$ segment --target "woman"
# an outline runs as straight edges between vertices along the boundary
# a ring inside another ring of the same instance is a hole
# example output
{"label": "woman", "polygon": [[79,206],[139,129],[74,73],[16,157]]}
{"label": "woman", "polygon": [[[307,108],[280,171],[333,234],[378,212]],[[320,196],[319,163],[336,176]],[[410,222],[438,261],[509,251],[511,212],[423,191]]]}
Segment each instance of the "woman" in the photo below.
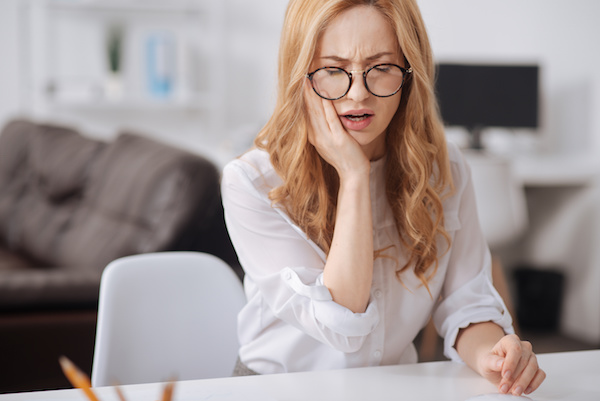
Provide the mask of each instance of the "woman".
{"label": "woman", "polygon": [[240,356],[237,374],[289,372],[417,362],[413,340],[431,316],[445,341],[445,354],[453,360],[462,361],[498,386],[500,393],[531,393],[545,378],[529,345],[512,334],[511,318],[490,280],[491,258],[479,227],[469,170],[455,146],[447,147],[433,92],[434,64],[424,25],[415,0],[292,0],[288,7],[281,39],[278,96],[273,116],[255,140],[255,148],[226,166],[223,177],[223,198],[229,232],[246,275],[245,282],[248,303],[239,316]]}

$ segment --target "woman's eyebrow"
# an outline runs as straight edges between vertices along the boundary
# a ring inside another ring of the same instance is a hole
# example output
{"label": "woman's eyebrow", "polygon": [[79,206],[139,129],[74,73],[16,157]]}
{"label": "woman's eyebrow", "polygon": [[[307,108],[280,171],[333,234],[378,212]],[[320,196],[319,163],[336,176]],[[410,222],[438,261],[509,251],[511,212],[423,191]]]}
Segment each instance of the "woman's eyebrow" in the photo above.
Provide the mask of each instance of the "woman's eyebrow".
{"label": "woman's eyebrow", "polygon": [[[381,58],[385,56],[393,55],[395,53],[389,52],[381,52],[376,54],[375,54],[366,58],[365,60],[370,61],[376,60]],[[332,61],[341,62],[346,62],[350,61],[349,59],[333,55],[328,55],[330,56],[323,56],[319,58],[323,59],[327,59]]]}

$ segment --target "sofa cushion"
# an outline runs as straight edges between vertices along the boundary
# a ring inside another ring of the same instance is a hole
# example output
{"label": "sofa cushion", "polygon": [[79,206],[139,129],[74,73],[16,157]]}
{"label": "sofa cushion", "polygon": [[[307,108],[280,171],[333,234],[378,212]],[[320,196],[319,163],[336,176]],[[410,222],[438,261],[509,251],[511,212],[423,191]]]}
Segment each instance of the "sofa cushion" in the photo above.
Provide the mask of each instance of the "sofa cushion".
{"label": "sofa cushion", "polygon": [[27,166],[30,138],[34,134],[37,129],[36,125],[30,122],[22,120],[16,120],[10,122],[4,127],[0,136],[0,244],[10,244],[14,239],[16,226],[15,209],[17,208],[20,198],[26,189],[29,179],[29,175]]}
{"label": "sofa cushion", "polygon": [[0,135],[0,310],[93,306],[97,300],[101,272],[108,263],[117,258],[131,254],[172,250],[196,250],[215,254],[228,262],[241,277],[241,270],[226,231],[220,199],[219,172],[211,162],[199,156],[132,133],[124,133],[108,144],[82,136],[68,128],[34,123],[22,120],[9,123]]}
{"label": "sofa cushion", "polygon": [[0,245],[0,275],[4,275],[3,280],[5,276],[5,272],[24,270],[28,269],[31,265],[37,263],[28,257],[20,254],[4,247]]}
{"label": "sofa cushion", "polygon": [[201,157],[132,133],[123,133],[105,149],[91,172],[90,183],[84,193],[81,206],[76,212],[59,248],[59,263],[65,265],[86,265],[99,269],[118,257],[133,254],[173,249],[176,242],[190,224],[202,224],[206,220],[196,212],[200,210],[208,216],[219,206],[219,173],[211,162]]}
{"label": "sofa cushion", "polygon": [[89,269],[81,269],[73,267],[49,267],[41,268],[33,261],[4,248],[0,247],[0,274],[2,278],[0,284],[0,312],[7,311],[15,312],[20,310],[41,309],[53,309],[67,307],[94,308],[97,302],[101,272]]}
{"label": "sofa cushion", "polygon": [[0,136],[0,188],[6,188],[10,183],[15,175],[18,175],[27,161],[27,155],[29,151],[30,138],[38,128],[35,124],[25,120],[15,120],[10,122],[4,127]]}
{"label": "sofa cushion", "polygon": [[[7,126],[2,135],[2,150],[6,147],[9,158],[0,168],[4,173],[0,182],[0,243],[13,250],[29,256],[36,261],[37,267],[43,267],[57,265],[56,250],[61,241],[62,234],[68,227],[76,209],[80,206],[82,193],[87,182],[89,173],[98,155],[105,144],[82,136],[71,129],[54,125],[36,124],[25,121],[18,121]],[[16,148],[16,153],[10,152],[10,148]]]}
{"label": "sofa cushion", "polygon": [[63,234],[72,220],[73,214],[78,207],[79,202],[74,201],[61,203],[57,205],[41,194],[38,187],[33,187],[22,195],[18,203],[14,217],[15,221],[12,238],[9,246],[15,251],[29,256],[36,261],[35,267],[45,267],[57,265],[56,255],[57,247],[60,243]]}
{"label": "sofa cushion", "polygon": [[100,150],[104,147],[105,143],[84,137],[75,131],[67,128],[48,125],[41,125],[31,143],[30,163],[37,182],[38,188],[52,201],[58,201],[62,199],[80,194],[83,190],[90,170]]}

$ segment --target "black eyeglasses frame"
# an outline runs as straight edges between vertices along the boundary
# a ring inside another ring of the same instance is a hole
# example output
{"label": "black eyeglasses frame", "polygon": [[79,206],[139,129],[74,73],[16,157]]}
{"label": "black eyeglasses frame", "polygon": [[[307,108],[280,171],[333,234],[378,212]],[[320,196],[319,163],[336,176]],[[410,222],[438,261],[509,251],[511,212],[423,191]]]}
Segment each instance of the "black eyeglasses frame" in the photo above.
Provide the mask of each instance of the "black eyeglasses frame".
{"label": "black eyeglasses frame", "polygon": [[[407,68],[391,63],[381,63],[371,67],[366,70],[348,71],[340,67],[335,67],[327,66],[319,68],[312,72],[305,75],[310,80],[313,91],[320,97],[326,100],[337,100],[342,98],[347,95],[353,84],[353,73],[362,72],[363,82],[368,92],[377,97],[384,98],[393,96],[401,90],[407,80],[407,76],[413,72],[411,65]],[[389,95],[377,95],[371,91],[367,83],[366,78],[368,73],[375,68],[381,67],[383,66],[393,66],[398,68],[403,72],[402,82],[395,92]],[[313,75],[319,71],[325,69],[336,69],[342,71],[348,75],[349,79],[349,84],[347,89],[342,96],[334,98],[328,98],[318,93],[313,84]]]}

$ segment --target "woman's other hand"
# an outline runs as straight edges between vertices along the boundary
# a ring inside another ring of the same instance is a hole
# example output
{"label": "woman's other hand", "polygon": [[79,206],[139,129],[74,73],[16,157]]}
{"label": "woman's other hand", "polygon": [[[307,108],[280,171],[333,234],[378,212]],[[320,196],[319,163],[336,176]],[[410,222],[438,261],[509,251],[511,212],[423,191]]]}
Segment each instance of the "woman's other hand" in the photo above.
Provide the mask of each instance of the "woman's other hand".
{"label": "woman's other hand", "polygon": [[516,335],[505,335],[501,327],[492,322],[483,322],[470,325],[459,332],[455,345],[460,356],[471,368],[496,385],[501,393],[517,395],[528,394],[537,389],[546,377],[545,372],[539,368],[536,355],[533,353],[531,343],[523,341]]}
{"label": "woman's other hand", "polygon": [[480,373],[486,378],[496,385],[501,393],[510,393],[516,395],[529,394],[538,388],[546,376],[545,372],[539,368],[536,355],[533,353],[531,344],[526,341],[522,341],[517,335],[506,335],[500,339],[488,354],[482,357],[480,368]]}

